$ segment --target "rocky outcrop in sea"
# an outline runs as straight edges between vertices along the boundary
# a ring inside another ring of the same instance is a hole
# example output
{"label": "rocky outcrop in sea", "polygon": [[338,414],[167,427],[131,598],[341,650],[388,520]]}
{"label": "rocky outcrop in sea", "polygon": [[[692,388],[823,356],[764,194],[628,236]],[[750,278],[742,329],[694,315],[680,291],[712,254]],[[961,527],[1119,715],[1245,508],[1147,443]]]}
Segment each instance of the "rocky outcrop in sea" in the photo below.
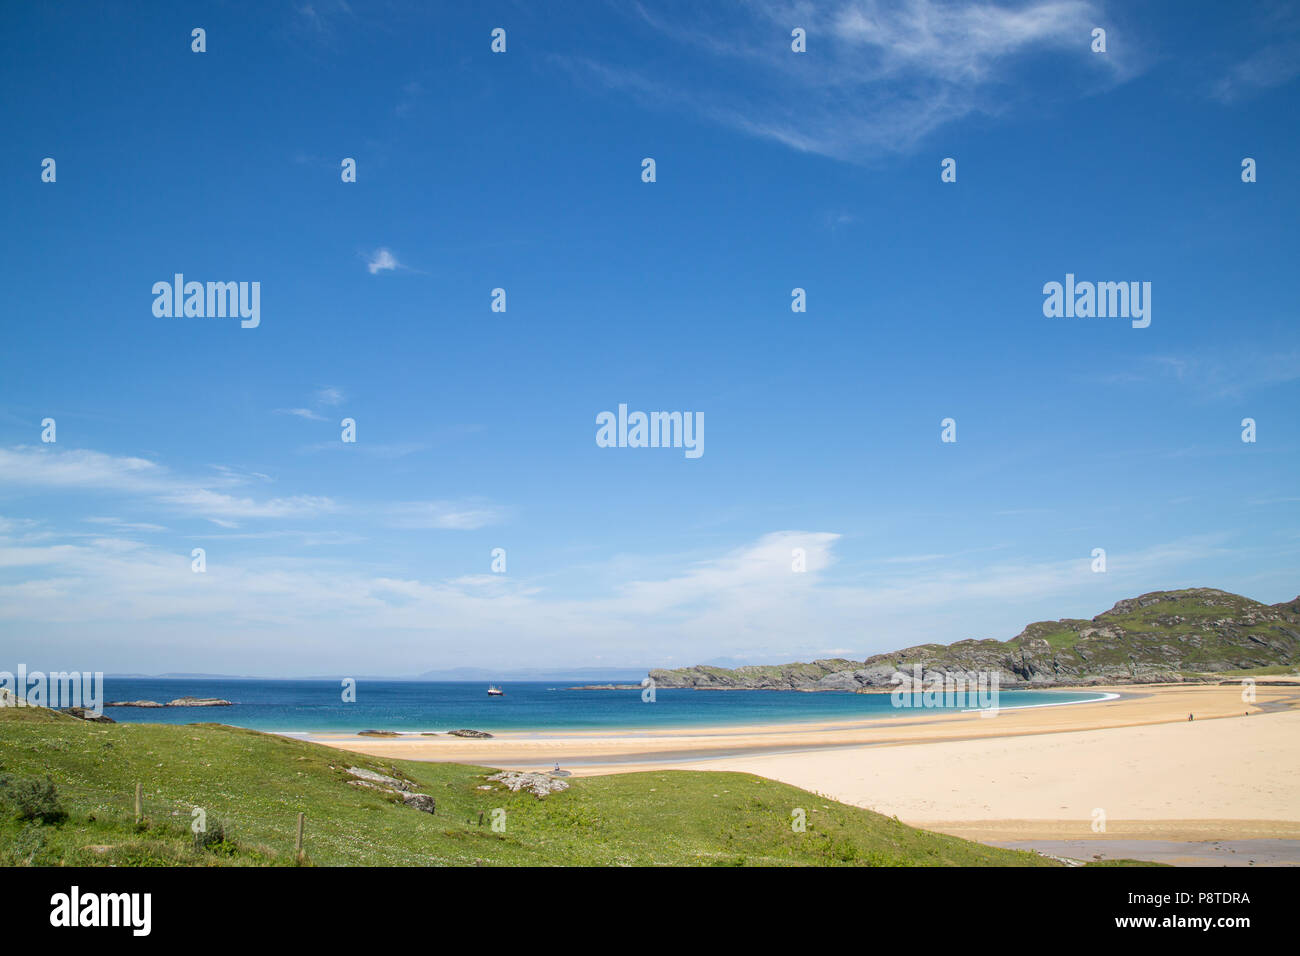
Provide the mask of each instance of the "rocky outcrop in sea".
{"label": "rocky outcrop in sea", "polygon": [[119,701],[110,701],[105,703],[103,707],[124,707],[147,708],[178,707],[210,707],[233,706],[233,701],[217,698],[199,698],[187,696],[171,700],[165,703],[149,700]]}

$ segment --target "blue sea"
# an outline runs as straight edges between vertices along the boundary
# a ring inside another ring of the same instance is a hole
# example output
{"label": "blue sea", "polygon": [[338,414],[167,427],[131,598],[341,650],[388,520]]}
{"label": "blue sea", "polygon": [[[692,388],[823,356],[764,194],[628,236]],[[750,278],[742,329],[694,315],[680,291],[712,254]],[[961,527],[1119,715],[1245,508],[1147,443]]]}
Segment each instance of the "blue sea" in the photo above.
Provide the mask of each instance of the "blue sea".
{"label": "blue sea", "polygon": [[[488,731],[624,730],[713,725],[742,725],[862,719],[915,715],[917,710],[893,708],[890,695],[838,692],[657,690],[654,703],[643,703],[640,690],[573,690],[574,682],[508,682],[499,684],[506,696],[488,698],[486,682],[357,681],[355,703],[344,703],[339,680],[164,679],[106,677],[104,700],[155,700],[163,703],[182,696],[225,698],[235,706],[207,708],[106,708],[104,712],[118,722],[174,724],[216,722],[265,731],[354,733],[367,729],[409,732],[443,732],[460,727]],[[1066,703],[1103,698],[1100,693],[1051,690],[1001,691],[998,706],[1006,708]]]}

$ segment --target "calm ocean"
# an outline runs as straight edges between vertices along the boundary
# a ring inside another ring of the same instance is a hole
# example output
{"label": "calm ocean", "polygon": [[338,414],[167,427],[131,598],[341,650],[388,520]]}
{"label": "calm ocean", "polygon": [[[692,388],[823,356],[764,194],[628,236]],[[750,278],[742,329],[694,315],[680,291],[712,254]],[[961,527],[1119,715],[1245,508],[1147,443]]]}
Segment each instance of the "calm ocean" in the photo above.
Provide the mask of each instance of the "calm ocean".
{"label": "calm ocean", "polygon": [[[640,690],[569,690],[576,682],[503,682],[504,697],[488,698],[486,682],[358,681],[355,703],[342,703],[339,681],[321,680],[154,679],[150,678],[106,678],[104,700],[152,700],[163,702],[184,696],[225,698],[235,706],[211,708],[106,708],[104,712],[118,722],[159,723],[217,722],[266,731],[354,733],[366,729],[418,732],[469,728],[492,732],[588,729],[650,729],[666,727],[755,724],[905,716],[917,711],[892,707],[889,695],[822,692],[658,690],[655,703],[642,703]],[[1001,691],[1001,708],[1101,699],[1097,692],[1037,691]]]}

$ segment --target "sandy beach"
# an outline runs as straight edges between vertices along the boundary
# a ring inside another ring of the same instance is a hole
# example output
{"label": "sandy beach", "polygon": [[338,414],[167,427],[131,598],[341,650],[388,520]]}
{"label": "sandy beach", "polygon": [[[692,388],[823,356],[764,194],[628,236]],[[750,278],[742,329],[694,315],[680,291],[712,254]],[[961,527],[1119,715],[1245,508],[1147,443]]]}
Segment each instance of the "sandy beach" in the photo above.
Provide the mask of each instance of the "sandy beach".
{"label": "sandy beach", "polygon": [[[1116,686],[1097,690],[1119,695],[1108,701],[1000,711],[995,718],[971,713],[916,713],[877,720],[643,731],[505,733],[488,740],[412,735],[379,738],[321,733],[309,739],[346,750],[407,759],[451,761],[514,769],[550,769],[556,762],[576,776],[667,768],[745,772],[767,777],[896,817],[907,823],[986,842],[1093,841],[1098,848],[1138,841],[1300,841],[1300,687],[1258,681],[1253,703],[1243,703],[1241,685]],[[1297,856],[1287,844],[1269,860],[1284,863]]]}

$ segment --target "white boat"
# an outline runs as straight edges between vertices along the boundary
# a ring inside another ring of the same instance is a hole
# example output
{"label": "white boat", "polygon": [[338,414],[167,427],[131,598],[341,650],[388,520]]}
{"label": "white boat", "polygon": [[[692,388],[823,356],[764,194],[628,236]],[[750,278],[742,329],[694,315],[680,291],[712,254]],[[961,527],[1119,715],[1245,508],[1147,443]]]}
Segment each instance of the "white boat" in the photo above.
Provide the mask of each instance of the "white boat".
{"label": "white boat", "polygon": [[487,691],[488,696],[504,696],[504,691],[499,687],[494,685],[490,685]]}

